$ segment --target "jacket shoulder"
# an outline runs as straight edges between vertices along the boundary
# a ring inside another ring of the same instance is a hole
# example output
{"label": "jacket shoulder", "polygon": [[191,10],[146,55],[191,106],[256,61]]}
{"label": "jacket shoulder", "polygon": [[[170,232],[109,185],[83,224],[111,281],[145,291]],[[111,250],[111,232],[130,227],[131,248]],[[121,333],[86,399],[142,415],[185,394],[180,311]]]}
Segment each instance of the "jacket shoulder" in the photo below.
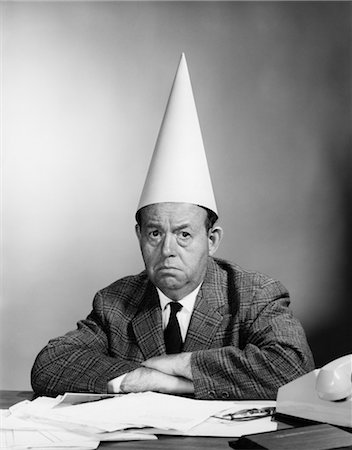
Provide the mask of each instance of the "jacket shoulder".
{"label": "jacket shoulder", "polygon": [[129,304],[138,303],[138,302],[145,292],[148,286],[148,277],[145,270],[140,273],[136,275],[129,275],[115,281],[106,287],[98,291],[96,296],[102,298],[106,301],[116,301],[117,299],[121,301],[127,301]]}
{"label": "jacket shoulder", "polygon": [[239,294],[252,293],[259,290],[266,289],[276,291],[280,295],[287,295],[287,289],[283,286],[281,282],[261,272],[246,269],[237,264],[218,258],[214,259],[214,263],[217,265],[215,270],[219,270],[225,280],[225,285],[234,287]]}

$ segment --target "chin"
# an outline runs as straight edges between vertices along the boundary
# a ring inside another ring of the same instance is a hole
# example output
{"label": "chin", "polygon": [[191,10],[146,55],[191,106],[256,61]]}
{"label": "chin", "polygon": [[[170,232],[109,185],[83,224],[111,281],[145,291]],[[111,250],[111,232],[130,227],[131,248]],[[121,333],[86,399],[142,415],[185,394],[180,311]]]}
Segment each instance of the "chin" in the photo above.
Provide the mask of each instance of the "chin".
{"label": "chin", "polygon": [[183,284],[179,282],[172,277],[164,277],[162,278],[155,281],[157,281],[156,285],[161,289],[175,290],[180,289],[183,287]]}
{"label": "chin", "polygon": [[163,288],[172,290],[175,289],[179,289],[183,286],[180,286],[179,284],[172,280],[168,281],[162,280],[159,284],[158,282],[158,286],[161,286]]}

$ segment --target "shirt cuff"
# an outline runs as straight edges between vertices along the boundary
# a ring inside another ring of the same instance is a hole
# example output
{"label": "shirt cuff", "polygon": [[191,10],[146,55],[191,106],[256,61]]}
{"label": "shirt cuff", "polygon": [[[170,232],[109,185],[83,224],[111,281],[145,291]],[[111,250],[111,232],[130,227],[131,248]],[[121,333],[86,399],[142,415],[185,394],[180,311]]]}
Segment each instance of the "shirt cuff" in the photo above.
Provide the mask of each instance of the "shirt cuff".
{"label": "shirt cuff", "polygon": [[126,375],[127,374],[124,374],[111,380],[107,383],[107,389],[108,393],[121,393],[121,385]]}

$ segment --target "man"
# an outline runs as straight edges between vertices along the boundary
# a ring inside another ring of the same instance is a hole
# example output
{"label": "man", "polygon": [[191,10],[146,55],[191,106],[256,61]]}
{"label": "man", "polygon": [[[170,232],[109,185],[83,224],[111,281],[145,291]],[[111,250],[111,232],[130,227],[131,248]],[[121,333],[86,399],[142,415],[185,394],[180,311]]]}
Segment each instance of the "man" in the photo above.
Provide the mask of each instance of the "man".
{"label": "man", "polygon": [[138,275],[126,277],[117,281],[99,292],[94,299],[93,310],[85,320],[79,322],[77,329],[50,341],[37,357],[32,370],[32,387],[38,394],[55,395],[66,391],[87,392],[131,392],[154,391],[177,394],[191,394],[200,399],[274,399],[280,386],[313,369],[313,359],[302,328],[289,309],[289,297],[285,288],[278,282],[256,272],[248,272],[238,266],[213,258],[222,238],[222,230],[216,223],[218,216],[185,59],[182,55],[137,212],[136,230],[146,270]]}

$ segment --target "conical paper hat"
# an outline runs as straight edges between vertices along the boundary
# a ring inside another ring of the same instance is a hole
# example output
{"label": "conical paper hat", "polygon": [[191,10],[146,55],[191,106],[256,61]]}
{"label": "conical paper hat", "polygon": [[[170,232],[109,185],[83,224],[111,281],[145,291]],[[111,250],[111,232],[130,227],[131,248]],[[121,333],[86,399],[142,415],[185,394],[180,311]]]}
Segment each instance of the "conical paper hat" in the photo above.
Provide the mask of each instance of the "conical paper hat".
{"label": "conical paper hat", "polygon": [[146,179],[138,207],[138,210],[147,205],[164,202],[179,202],[196,204],[208,208],[217,214],[217,209],[207,162],[197,113],[185,56],[182,54],[173,84]]}

